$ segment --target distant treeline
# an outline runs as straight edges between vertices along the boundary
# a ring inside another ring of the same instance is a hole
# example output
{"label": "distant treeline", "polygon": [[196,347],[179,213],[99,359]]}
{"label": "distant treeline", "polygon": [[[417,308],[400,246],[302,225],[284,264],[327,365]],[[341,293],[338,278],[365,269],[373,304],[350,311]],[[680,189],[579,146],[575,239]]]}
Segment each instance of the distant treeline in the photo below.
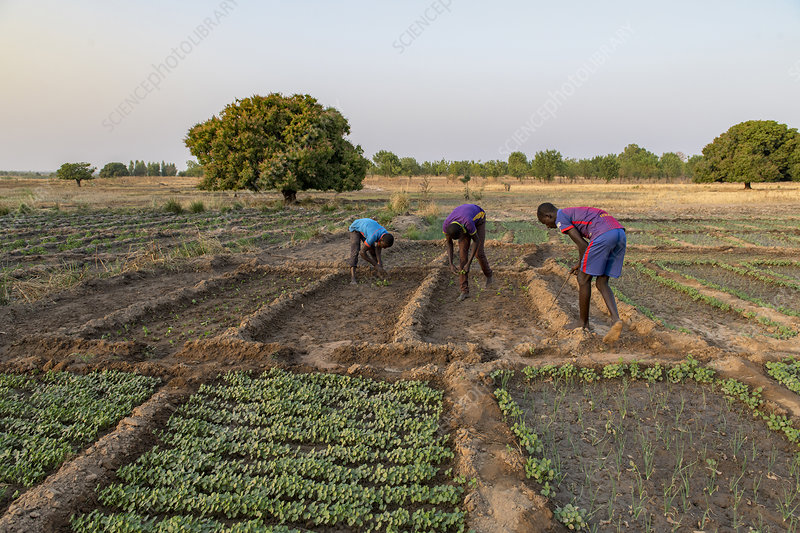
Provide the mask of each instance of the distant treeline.
{"label": "distant treeline", "polygon": [[143,160],[131,160],[127,166],[120,162],[112,162],[105,164],[99,173],[99,177],[104,178],[108,178],[126,176],[174,176],[178,175],[183,176],[203,176],[203,170],[201,166],[194,161],[187,161],[187,169],[178,173],[175,163],[155,162],[146,162]]}
{"label": "distant treeline", "polygon": [[53,176],[52,172],[21,171],[16,171],[0,170],[0,177],[10,177],[33,178],[48,178]]}
{"label": "distant treeline", "polygon": [[548,181],[557,176],[572,178],[579,177],[604,179],[609,181],[619,178],[693,178],[695,166],[702,160],[701,154],[689,157],[679,152],[667,152],[659,156],[635,144],[630,144],[619,154],[598,155],[591,158],[566,158],[557,150],[538,151],[530,160],[523,152],[512,152],[506,160],[474,161],[470,160],[456,161],[440,160],[419,162],[412,157],[400,157],[390,151],[382,150],[376,153],[370,162],[369,173],[373,175],[392,176],[413,176],[426,175],[437,176],[490,177],[511,176],[519,179],[536,178]]}

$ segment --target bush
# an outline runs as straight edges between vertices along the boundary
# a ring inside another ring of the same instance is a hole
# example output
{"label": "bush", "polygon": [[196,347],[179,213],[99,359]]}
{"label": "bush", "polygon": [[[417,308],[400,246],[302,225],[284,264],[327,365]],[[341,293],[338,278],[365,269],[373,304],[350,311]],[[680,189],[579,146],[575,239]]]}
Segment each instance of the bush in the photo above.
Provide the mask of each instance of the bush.
{"label": "bush", "polygon": [[411,224],[406,230],[404,234],[405,237],[411,240],[419,240],[421,236],[420,232],[415,225]]}
{"label": "bush", "polygon": [[183,214],[184,210],[181,204],[177,200],[173,199],[169,199],[163,206],[163,210],[175,214]]}
{"label": "bush", "polygon": [[7,206],[0,206],[0,216],[2,216],[6,215],[10,213],[10,208]]}
{"label": "bush", "polygon": [[385,227],[392,221],[393,217],[393,213],[389,210],[382,210],[375,216],[375,220],[380,224]]}
{"label": "bush", "polygon": [[205,211],[205,207],[203,202],[201,201],[195,201],[190,204],[189,211],[193,213],[201,213]]}
{"label": "bush", "polygon": [[33,208],[27,204],[23,202],[18,206],[17,213],[22,215],[29,214],[33,212]]}
{"label": "bush", "polygon": [[439,209],[436,203],[432,200],[421,204],[417,213],[420,216],[425,219],[427,224],[432,224],[439,215]]}
{"label": "bush", "polygon": [[404,192],[394,192],[390,197],[389,203],[389,207],[393,213],[404,213],[408,211],[410,206],[410,200],[408,194]]}

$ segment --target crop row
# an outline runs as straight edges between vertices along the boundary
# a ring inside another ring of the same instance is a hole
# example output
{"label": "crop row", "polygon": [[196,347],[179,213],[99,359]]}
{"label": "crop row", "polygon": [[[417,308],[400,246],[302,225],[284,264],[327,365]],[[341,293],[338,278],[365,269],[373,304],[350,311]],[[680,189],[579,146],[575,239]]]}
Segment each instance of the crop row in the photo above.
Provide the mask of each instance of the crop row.
{"label": "crop row", "polygon": [[24,375],[0,374],[0,482],[28,487],[40,481],[50,471],[80,447],[94,440],[99,432],[113,425],[152,394],[159,379],[114,371],[104,371],[81,376],[60,372],[49,372],[38,378]]}
{"label": "crop row", "polygon": [[72,520],[76,531],[100,531],[112,522],[121,528],[139,523],[143,530],[160,531],[162,521],[145,522],[147,516],[166,515],[167,519],[189,524],[187,531],[216,530],[222,520],[241,521],[242,531],[269,531],[276,523],[285,527],[356,527],[365,531],[464,531],[464,514],[457,507],[463,496],[463,487],[445,480],[451,476],[440,465],[454,456],[438,433],[443,394],[418,381],[381,382],[363,378],[318,373],[297,375],[274,368],[256,378],[244,373],[226,373],[216,385],[204,385],[170,418],[165,429],[156,433],[161,443],[118,471],[118,482],[99,490],[100,503],[115,512],[108,514],[97,511]]}
{"label": "crop row", "polygon": [[766,283],[791,288],[790,284],[764,276],[750,270],[714,261],[654,261],[654,263],[664,270],[698,282],[703,285],[715,290],[730,294],[742,300],[751,302],[759,306],[773,309],[789,316],[800,317],[800,310],[773,303],[752,295],[750,290],[753,285],[744,290],[719,283],[698,275],[690,274],[683,269],[674,268],[677,266],[708,265],[737,275],[750,276]]}
{"label": "crop row", "polygon": [[[577,367],[570,363],[559,366],[526,367],[523,372],[528,382],[541,381],[552,382],[554,386],[552,413],[556,413],[569,385],[582,383],[589,411],[604,407],[594,405],[595,395],[587,385],[603,380],[622,380],[621,390],[612,396],[618,411],[612,415],[610,411],[601,417],[607,418],[604,435],[596,433],[594,428],[584,426],[583,406],[573,405],[578,417],[576,422],[585,431],[576,433],[594,446],[606,441],[615,443],[608,449],[599,448],[601,470],[610,456],[616,462],[617,478],[612,480],[612,492],[622,472],[632,472],[631,494],[632,506],[627,508],[635,520],[648,504],[653,504],[651,476],[656,472],[665,483],[663,487],[664,505],[662,511],[666,517],[672,508],[672,503],[679,493],[684,500],[684,513],[690,495],[689,474],[684,470],[693,463],[683,461],[684,446],[678,446],[672,481],[654,466],[656,443],[649,440],[656,435],[659,440],[657,447],[669,449],[675,443],[658,423],[648,429],[640,426],[635,440],[641,447],[641,465],[625,459],[624,451],[626,439],[622,423],[627,415],[641,425],[645,419],[639,408],[628,404],[627,391],[630,383],[637,381],[648,383],[647,391],[657,382],[664,381],[675,384],[693,382],[721,392],[728,400],[741,402],[752,412],[753,418],[765,420],[767,428],[781,432],[797,447],[800,433],[788,418],[765,411],[760,388],[754,389],[734,379],[716,378],[714,370],[700,366],[690,355],[684,362],[668,367],[658,365],[647,367],[635,362],[609,364],[599,370],[589,367]],[[495,393],[500,408],[526,456],[525,473],[540,484],[542,495],[554,496],[555,485],[565,478],[562,459],[553,447],[553,438],[559,440],[565,436],[553,437],[548,429],[555,419],[537,411],[529,417],[511,395],[508,385],[515,372],[508,370],[497,370],[492,375],[497,386]],[[587,527],[589,517],[598,512],[593,500],[591,513],[574,505],[577,494],[559,491],[559,500],[572,499],[570,503],[555,509],[555,516],[571,530]],[[684,404],[682,399],[673,412],[659,400],[652,406],[646,407],[646,419],[652,425],[657,412],[667,412],[678,424]],[[797,507],[792,503],[796,496],[788,495],[778,503],[784,521],[796,519],[792,516]],[[712,471],[705,490],[710,497],[718,488],[715,479],[717,459],[704,460]],[[747,436],[736,429],[731,434],[731,448],[737,456],[741,451]],[[733,496],[741,494],[741,475],[730,478]],[[582,463],[579,477],[589,479],[591,466]],[[746,457],[733,458],[744,472],[750,452]],[[739,499],[734,499],[734,521],[740,521]],[[755,479],[752,489],[753,499],[757,500],[759,480]],[[653,530],[648,513],[653,511],[649,509],[644,516],[646,529]],[[608,500],[609,522],[613,514],[613,495]],[[529,419],[538,425],[550,420],[544,427],[529,427]],[[703,414],[692,412],[689,423]],[[709,516],[708,508],[701,521],[707,523]],[[757,447],[753,441],[753,459],[758,454]],[[792,362],[792,376],[797,372],[796,363]],[[704,442],[694,445],[706,451]],[[678,428],[689,433],[691,442],[691,428]],[[523,399],[530,399],[526,388]],[[721,435],[725,435],[728,428],[723,428]],[[769,472],[770,479],[779,479]],[[787,452],[790,462],[793,453]],[[582,491],[582,501],[587,501]],[[577,479],[574,472],[570,479]],[[705,404],[705,392],[701,393]],[[600,479],[608,480],[605,474]]]}
{"label": "crop row", "polygon": [[799,334],[797,330],[774,321],[766,317],[743,309],[734,305],[731,305],[716,298],[705,294],[676,280],[662,276],[658,272],[639,263],[632,263],[632,266],[637,270],[662,285],[690,296],[695,301],[699,301],[723,311],[732,311],[748,319],[754,320],[773,331],[772,335],[778,338],[791,338]]}
{"label": "crop row", "polygon": [[800,362],[791,358],[787,358],[778,362],[766,362],[767,373],[796,394],[800,394]]}

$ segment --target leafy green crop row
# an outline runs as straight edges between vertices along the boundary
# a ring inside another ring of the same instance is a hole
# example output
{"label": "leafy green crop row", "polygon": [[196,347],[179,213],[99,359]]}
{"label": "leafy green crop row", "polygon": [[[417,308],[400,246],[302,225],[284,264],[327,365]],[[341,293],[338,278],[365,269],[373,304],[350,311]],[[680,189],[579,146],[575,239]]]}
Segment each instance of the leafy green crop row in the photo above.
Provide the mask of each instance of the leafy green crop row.
{"label": "leafy green crop row", "polygon": [[274,369],[255,378],[245,373],[227,373],[217,385],[206,385],[172,416],[164,430],[158,433],[160,443],[117,472],[118,482],[99,490],[99,502],[113,512],[96,511],[73,519],[73,530],[81,532],[117,530],[167,531],[287,531],[276,527],[347,527],[367,531],[464,531],[464,513],[457,508],[463,497],[463,487],[446,479],[452,475],[440,466],[454,457],[445,437],[439,436],[439,420],[442,410],[442,393],[419,381],[384,382],[332,374],[296,374]]}
{"label": "leafy green crop row", "polygon": [[766,362],[767,373],[795,393],[800,394],[800,362],[791,358],[787,358],[779,362]]}
{"label": "leafy green crop row", "polygon": [[99,432],[112,426],[150,396],[159,380],[139,375],[113,371],[104,371],[81,376],[63,372],[49,372],[38,378],[26,375],[0,374],[0,482],[30,486],[40,481],[45,475],[78,449],[96,438]]}

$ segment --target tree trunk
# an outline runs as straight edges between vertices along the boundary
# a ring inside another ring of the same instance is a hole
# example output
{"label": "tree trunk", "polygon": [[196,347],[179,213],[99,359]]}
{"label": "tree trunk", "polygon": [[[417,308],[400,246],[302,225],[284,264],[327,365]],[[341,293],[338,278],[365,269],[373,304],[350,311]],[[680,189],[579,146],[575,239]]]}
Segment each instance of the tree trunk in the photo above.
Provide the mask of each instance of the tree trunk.
{"label": "tree trunk", "polygon": [[752,189],[751,184],[751,182],[745,182],[744,185],[744,189],[747,190],[748,190]]}
{"label": "tree trunk", "polygon": [[286,205],[290,205],[296,203],[296,195],[297,191],[293,190],[283,190],[281,191],[284,197],[284,204]]}
{"label": "tree trunk", "polygon": [[81,188],[81,180],[76,180],[76,182],[79,188],[80,186]]}

